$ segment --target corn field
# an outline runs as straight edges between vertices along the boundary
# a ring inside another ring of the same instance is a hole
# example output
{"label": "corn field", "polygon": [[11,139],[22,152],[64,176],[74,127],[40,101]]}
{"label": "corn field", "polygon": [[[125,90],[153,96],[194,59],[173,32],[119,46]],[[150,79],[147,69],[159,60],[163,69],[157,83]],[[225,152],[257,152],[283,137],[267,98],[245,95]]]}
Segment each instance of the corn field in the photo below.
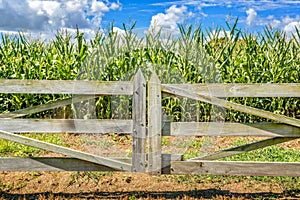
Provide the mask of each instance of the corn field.
{"label": "corn field", "polygon": [[[7,79],[85,80],[116,81],[131,80],[139,67],[147,78],[154,69],[163,83],[299,83],[300,74],[300,33],[298,29],[292,37],[288,38],[284,32],[266,26],[263,32],[251,33],[238,29],[237,22],[213,30],[190,25],[186,26],[179,26],[180,36],[166,36],[158,32],[149,32],[141,39],[135,32],[135,23],[128,25],[123,24],[124,34],[113,32],[113,24],[105,31],[98,31],[93,38],[87,40],[79,30],[73,35],[66,30],[58,31],[54,39],[47,41],[43,41],[26,36],[21,33],[17,35],[2,35],[0,43],[0,78]],[[212,106],[201,102],[178,98],[163,98],[163,107],[166,114],[172,116],[174,121],[210,121]],[[300,119],[300,104],[299,99],[293,98],[229,98],[227,100]],[[65,98],[70,98],[71,95],[0,94],[0,113],[5,113],[31,106],[43,104]],[[130,118],[131,98],[124,96],[108,97],[97,97],[93,103],[95,103],[95,118]],[[55,110],[47,111],[28,117],[45,118],[62,117],[66,118],[83,117],[77,112],[89,112],[81,111],[74,112],[74,107],[66,106]],[[266,121],[261,118],[234,111],[226,111],[225,121],[249,122]],[[59,113],[64,113],[60,117]]]}

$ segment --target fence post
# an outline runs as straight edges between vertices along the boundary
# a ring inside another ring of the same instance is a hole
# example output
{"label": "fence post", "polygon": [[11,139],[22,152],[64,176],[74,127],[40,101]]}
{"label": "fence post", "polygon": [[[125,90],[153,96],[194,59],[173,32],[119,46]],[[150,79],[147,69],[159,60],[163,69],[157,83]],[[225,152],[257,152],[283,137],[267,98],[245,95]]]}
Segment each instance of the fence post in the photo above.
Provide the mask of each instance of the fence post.
{"label": "fence post", "polygon": [[155,72],[153,70],[153,72],[150,79],[148,83],[148,131],[149,145],[148,168],[148,172],[152,174],[161,174],[162,168],[161,142],[162,130],[162,118],[161,95],[161,84],[159,79]]}
{"label": "fence post", "polygon": [[146,146],[146,82],[141,70],[138,70],[137,74],[135,76],[133,84],[133,92],[132,115],[133,124],[132,143],[132,172],[145,172],[146,166],[146,152],[145,154]]}

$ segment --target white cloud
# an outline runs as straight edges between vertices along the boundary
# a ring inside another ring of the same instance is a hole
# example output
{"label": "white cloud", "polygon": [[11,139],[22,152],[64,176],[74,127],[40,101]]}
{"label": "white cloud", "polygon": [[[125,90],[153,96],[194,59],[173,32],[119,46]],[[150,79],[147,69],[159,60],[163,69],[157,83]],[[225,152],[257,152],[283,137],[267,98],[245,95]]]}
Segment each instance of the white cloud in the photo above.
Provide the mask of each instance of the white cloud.
{"label": "white cloud", "polygon": [[1,29],[3,27],[9,31],[16,31],[16,27],[19,27],[19,29],[37,29],[41,28],[41,25],[43,22],[49,20],[44,16],[40,16],[38,12],[30,13],[30,16],[27,10],[31,10],[27,2],[20,0],[10,1],[6,0],[8,1],[3,0],[1,3],[0,12],[1,17],[0,24]]}
{"label": "white cloud", "polygon": [[89,29],[92,30],[99,28],[105,13],[111,10],[121,9],[121,5],[119,1],[115,2],[111,2],[107,0],[99,1],[95,0],[23,0],[0,0],[0,14],[1,18],[0,23],[0,31],[2,32],[25,31],[33,33],[49,32],[58,30],[62,28],[75,29],[77,25],[81,29],[85,31]]}
{"label": "white cloud", "polygon": [[156,32],[160,30],[161,28],[162,33],[171,34],[177,34],[179,33],[178,24],[183,23],[185,19],[192,16],[193,14],[192,12],[188,12],[188,10],[186,6],[177,7],[176,5],[172,5],[172,6],[168,8],[165,12],[166,13],[159,13],[156,15],[152,16],[152,19],[150,25],[149,31],[153,31]]}
{"label": "white cloud", "polygon": [[268,24],[273,28],[277,28],[282,30],[286,32],[287,36],[289,37],[294,33],[296,32],[296,26],[299,30],[300,28],[300,15],[298,15],[292,18],[293,17],[288,16],[282,17],[279,19],[276,18],[272,15],[271,15],[266,18],[266,22],[264,22]]}
{"label": "white cloud", "polygon": [[296,29],[297,27],[299,31],[300,29],[300,21],[293,21],[295,22],[291,22],[284,26],[284,29],[283,29],[286,33],[288,37],[292,37],[290,36],[294,33],[296,33]]}
{"label": "white cloud", "polygon": [[113,27],[113,32],[114,32],[121,36],[124,35],[125,35],[125,30],[121,29],[118,27]]}
{"label": "white cloud", "polygon": [[94,12],[100,11],[101,12],[108,12],[109,10],[108,4],[107,6],[104,2],[101,1],[93,0],[92,1],[91,11]]}
{"label": "white cloud", "polygon": [[300,1],[298,0],[260,0],[262,1],[254,0],[200,0],[175,0],[171,1],[163,1],[158,3],[154,3],[150,5],[157,6],[168,6],[176,4],[187,5],[195,6],[208,7],[221,7],[234,8],[241,9],[241,7],[246,8],[250,7],[258,11],[274,9],[278,9],[278,8],[282,9],[286,8],[290,6],[295,6],[299,7]]}
{"label": "white cloud", "polygon": [[276,28],[280,26],[281,22],[280,20],[275,19],[270,22],[271,27]]}
{"label": "white cloud", "polygon": [[122,8],[121,7],[121,5],[118,1],[117,3],[113,2],[112,4],[111,2],[110,9],[115,10]]}
{"label": "white cloud", "polygon": [[[55,1],[27,1],[29,8],[30,9],[40,14],[41,15],[46,15],[53,16],[55,10],[59,9],[60,5],[60,3]],[[26,3],[26,1],[23,2]]]}
{"label": "white cloud", "polygon": [[296,28],[300,29],[300,17],[298,14],[296,17],[292,18],[289,16],[287,16],[281,19],[279,24],[278,27],[279,28],[283,29],[282,30],[286,32],[287,37],[289,38],[293,35],[292,34],[296,33]]}
{"label": "white cloud", "polygon": [[246,11],[247,17],[246,22],[247,20],[247,25],[250,26],[253,24],[257,17],[257,12],[252,8],[251,8]]}

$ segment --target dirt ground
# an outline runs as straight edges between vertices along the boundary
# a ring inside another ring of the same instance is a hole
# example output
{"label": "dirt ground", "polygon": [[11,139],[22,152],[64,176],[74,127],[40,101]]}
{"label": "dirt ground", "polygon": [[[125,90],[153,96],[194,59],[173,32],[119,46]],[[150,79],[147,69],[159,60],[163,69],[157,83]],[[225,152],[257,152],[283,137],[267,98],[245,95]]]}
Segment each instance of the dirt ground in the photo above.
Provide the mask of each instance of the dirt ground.
{"label": "dirt ground", "polygon": [[210,178],[210,176],[197,176],[195,181],[195,176],[191,176],[185,177],[177,175],[170,175],[154,176],[146,174],[124,173],[119,173],[61,172],[1,172],[0,175],[1,180],[0,183],[2,190],[0,193],[0,199],[271,199],[300,199],[300,191],[285,191],[281,185],[271,181],[267,183],[257,181],[249,180],[249,177],[237,177],[232,179],[224,178]]}
{"label": "dirt ground", "polygon": [[[230,177],[222,176],[166,175],[156,176],[142,173],[100,172],[0,172],[0,199],[102,199],[126,199],[130,200],[139,199],[300,199],[300,190],[290,190],[289,186],[283,182],[276,181],[277,179],[269,177],[268,181],[258,180],[245,176]],[[126,149],[132,142],[126,138],[118,138],[107,136],[105,140],[103,138],[99,141],[106,141],[104,144],[96,142],[91,136],[87,136],[82,139],[68,137],[68,143],[72,144],[72,148],[91,152],[100,150],[95,147],[101,147],[101,153],[106,154],[116,147],[115,143],[119,144],[117,153],[123,152],[124,155],[129,153]],[[232,142],[226,138],[218,138],[214,142],[221,145],[214,148],[223,148],[230,145]],[[283,145],[289,147],[299,148],[300,141],[296,140]],[[57,156],[48,152],[41,156]],[[171,142],[175,144],[176,140]]]}

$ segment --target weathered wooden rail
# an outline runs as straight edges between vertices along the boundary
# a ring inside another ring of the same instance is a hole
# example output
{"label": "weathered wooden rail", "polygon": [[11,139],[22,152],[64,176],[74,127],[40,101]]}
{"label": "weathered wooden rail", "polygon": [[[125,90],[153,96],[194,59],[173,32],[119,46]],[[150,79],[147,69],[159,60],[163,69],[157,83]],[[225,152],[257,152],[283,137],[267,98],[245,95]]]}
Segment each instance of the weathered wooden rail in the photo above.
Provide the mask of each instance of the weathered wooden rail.
{"label": "weathered wooden rail", "polygon": [[[152,77],[148,83],[149,90],[148,99],[148,115],[149,117],[148,122],[150,142],[149,151],[155,156],[148,162],[151,166],[152,172],[157,174],[164,173],[160,170],[161,160],[161,136],[249,136],[270,137],[263,140],[201,156],[184,161],[172,161],[168,171],[172,174],[205,174],[228,175],[287,176],[300,176],[300,162],[243,162],[215,161],[218,159],[234,155],[296,139],[300,137],[300,120],[251,107],[227,101],[223,98],[230,97],[300,97],[300,84],[211,84],[207,85],[199,84],[161,84],[156,75],[152,73]],[[198,122],[175,122],[165,123],[162,129],[162,119],[160,111],[162,106],[160,96],[167,97],[184,97],[222,107],[227,109],[234,110],[276,121],[273,123],[266,123],[244,124],[238,123]],[[155,118],[155,120],[150,119]]]}
{"label": "weathered wooden rail", "polygon": [[[0,80],[0,93],[61,94],[70,94],[77,95],[72,98],[62,100],[44,105],[36,106],[0,115],[0,138],[62,154],[68,156],[63,158],[43,157],[16,157],[0,158],[0,171],[7,171],[121,171],[148,172],[154,174],[170,173],[175,174],[206,174],[239,175],[290,176],[300,176],[300,162],[239,162],[215,161],[218,159],[242,153],[280,143],[300,138],[300,120],[247,106],[226,101],[224,97],[300,97],[300,84],[212,84],[208,85],[198,84],[161,84],[156,74],[153,73],[147,84],[142,74],[139,70],[133,81],[121,82],[77,81],[23,80]],[[29,133],[27,132],[42,133],[90,133],[99,134],[113,132],[131,134],[132,138],[132,158],[109,158],[95,155],[25,137],[14,133]],[[272,123],[259,123],[251,124],[206,122],[173,122],[165,123],[162,119],[162,97],[184,97],[257,116],[276,121]],[[66,119],[18,119],[23,116],[94,98],[102,95],[132,95],[132,119],[128,120]],[[181,155],[162,154],[162,136],[256,136],[269,138],[260,141],[212,153],[183,161]]]}
{"label": "weathered wooden rail", "polygon": [[[27,108],[13,112],[0,115],[0,138],[27,145],[68,156],[68,158],[0,158],[0,170],[5,171],[35,170],[50,171],[62,171],[109,170],[113,171],[117,170],[126,171],[145,171],[146,154],[140,139],[145,137],[146,133],[146,122],[145,118],[146,114],[146,82],[140,70],[132,82],[114,82],[80,81],[48,80],[0,80],[0,93],[7,93],[48,94],[64,94],[79,95],[72,98],[59,101],[43,105]],[[103,157],[48,143],[19,135],[13,133],[24,133],[28,133],[32,132],[37,133],[92,133],[97,134],[114,132],[115,133],[125,133],[132,134],[133,141],[132,160],[127,159],[123,160]],[[98,120],[92,119],[88,120],[76,119],[16,119],[19,117],[39,112],[94,98],[105,95],[131,95],[133,99],[132,112],[132,120]]]}

